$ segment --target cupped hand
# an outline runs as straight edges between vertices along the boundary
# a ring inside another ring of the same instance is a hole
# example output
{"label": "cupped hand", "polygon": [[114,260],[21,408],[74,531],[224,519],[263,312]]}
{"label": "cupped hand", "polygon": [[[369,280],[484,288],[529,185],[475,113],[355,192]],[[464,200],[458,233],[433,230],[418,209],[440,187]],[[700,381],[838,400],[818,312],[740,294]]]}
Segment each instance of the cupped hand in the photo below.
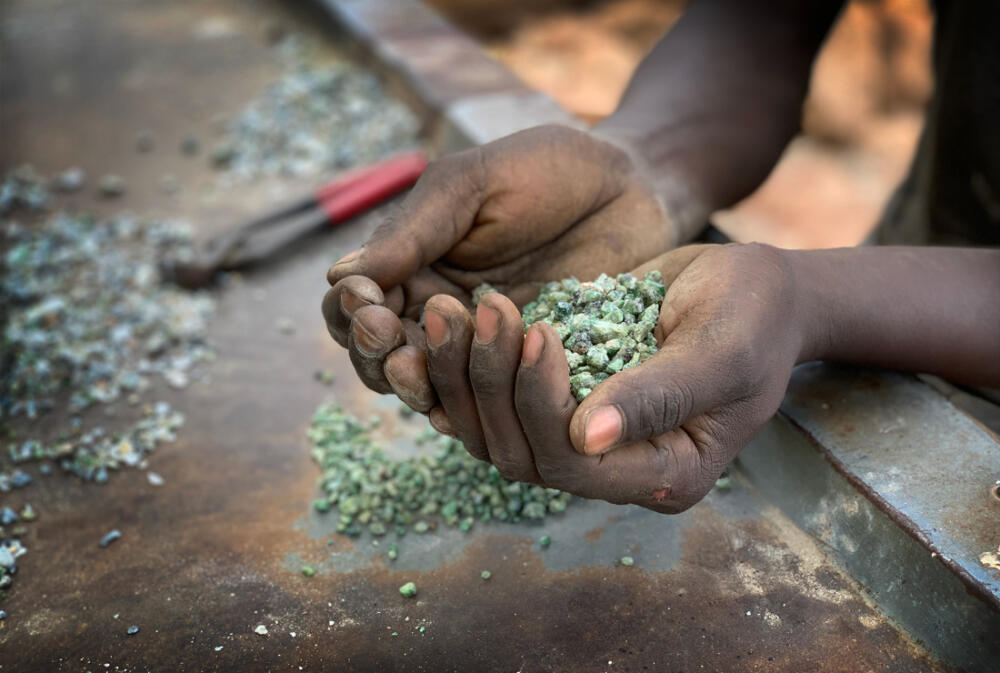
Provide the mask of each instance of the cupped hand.
{"label": "cupped hand", "polygon": [[[486,145],[440,159],[431,164],[396,213],[376,231],[365,245],[330,268],[328,278],[332,287],[323,299],[323,312],[332,337],[350,350],[351,359],[363,381],[376,392],[395,392],[406,403],[425,414],[437,404],[438,395],[450,395],[432,383],[427,374],[422,330],[416,327],[428,298],[442,293],[454,298],[457,305],[471,306],[471,291],[483,283],[491,283],[520,306],[534,298],[542,281],[569,276],[588,277],[624,271],[676,245],[677,233],[647,180],[621,148],[587,133],[560,126],[543,126],[518,133]],[[471,340],[471,322],[449,324],[454,340]]]}
{"label": "cupped hand", "polygon": [[428,371],[439,396],[438,426],[463,440],[474,455],[492,462],[504,476],[617,503],[635,503],[667,514],[685,510],[706,495],[725,466],[778,409],[794,364],[801,358],[807,327],[796,294],[793,273],[782,252],[768,246],[735,244],[726,246],[694,246],[667,253],[633,271],[636,277],[655,267],[661,271],[668,286],[655,334],[660,348],[648,361],[605,379],[579,406],[571,394],[567,364],[561,342],[551,326],[536,322],[525,335],[515,303],[497,293],[484,296],[473,319],[459,303],[448,297],[433,297],[428,303]]}

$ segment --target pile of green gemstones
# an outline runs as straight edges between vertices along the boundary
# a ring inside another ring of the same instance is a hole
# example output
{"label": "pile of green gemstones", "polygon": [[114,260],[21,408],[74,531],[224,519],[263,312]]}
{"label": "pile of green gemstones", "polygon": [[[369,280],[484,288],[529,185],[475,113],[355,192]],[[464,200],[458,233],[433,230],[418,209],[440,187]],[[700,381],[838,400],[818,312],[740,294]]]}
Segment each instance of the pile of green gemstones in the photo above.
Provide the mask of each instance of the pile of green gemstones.
{"label": "pile of green gemstones", "polygon": [[544,284],[538,298],[524,307],[522,314],[525,326],[541,321],[552,324],[563,343],[570,372],[571,391],[579,402],[583,400],[596,385],[614,374],[637,365],[654,354],[657,349],[654,331],[666,291],[660,271],[651,270],[640,280],[628,273],[611,277],[603,274],[592,282],[581,282],[574,278]]}
{"label": "pile of green gemstones", "polygon": [[569,493],[505,479],[494,466],[473,458],[459,441],[439,434],[430,427],[416,439],[417,444],[427,449],[418,455],[402,460],[391,459],[372,437],[375,422],[362,422],[335,405],[326,403],[315,412],[308,434],[313,446],[311,454],[323,472],[320,481],[321,496],[313,504],[321,514],[337,508],[339,516],[338,532],[355,536],[366,530],[373,536],[381,536],[391,531],[403,536],[407,531],[425,533],[436,528],[439,522],[467,532],[478,522],[494,520],[510,522],[541,519],[548,515],[563,512],[571,498]]}

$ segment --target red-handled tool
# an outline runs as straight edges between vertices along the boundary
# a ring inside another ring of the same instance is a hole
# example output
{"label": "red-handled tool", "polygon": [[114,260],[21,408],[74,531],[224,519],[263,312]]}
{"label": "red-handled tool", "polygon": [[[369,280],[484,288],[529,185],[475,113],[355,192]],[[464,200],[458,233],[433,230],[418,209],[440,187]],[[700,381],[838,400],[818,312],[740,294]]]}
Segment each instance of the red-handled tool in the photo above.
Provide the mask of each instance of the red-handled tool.
{"label": "red-handled tool", "polygon": [[335,225],[343,222],[383,202],[401,191],[412,187],[427,166],[427,157],[421,152],[413,152],[395,156],[339,176],[322,186],[314,193],[225,232],[207,243],[192,260],[166,259],[160,264],[163,277],[191,290],[208,285],[218,271],[236,269],[251,261],[240,257],[253,233],[279,226],[294,231],[308,231],[325,223]]}

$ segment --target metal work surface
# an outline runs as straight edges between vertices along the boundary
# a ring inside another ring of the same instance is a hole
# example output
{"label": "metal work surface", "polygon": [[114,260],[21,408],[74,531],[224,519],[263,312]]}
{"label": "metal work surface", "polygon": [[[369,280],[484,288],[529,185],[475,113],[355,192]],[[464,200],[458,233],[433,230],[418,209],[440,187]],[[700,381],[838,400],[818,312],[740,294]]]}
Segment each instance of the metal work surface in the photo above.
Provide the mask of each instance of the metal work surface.
{"label": "metal work surface", "polygon": [[866,489],[865,493],[968,583],[971,589],[1000,612],[1000,573],[982,566],[979,556],[1000,546],[1000,500],[992,494],[1000,476],[1000,439],[943,399],[938,392],[913,377],[815,365],[799,369],[782,407],[794,422],[826,449],[837,468],[855,483]]}
{"label": "metal work surface", "polygon": [[[403,447],[421,424],[398,418],[397,405],[363,390],[323,326],[318,311],[329,261],[357,246],[380,218],[377,212],[334,232],[320,232],[270,266],[234,280],[218,292],[219,308],[209,335],[219,354],[207,381],[181,391],[156,391],[187,416],[177,442],[160,448],[149,459],[166,484],[153,488],[140,470],[123,470],[102,487],[57,473],[44,478],[30,465],[36,484],[4,498],[30,499],[41,514],[29,531],[15,586],[2,604],[10,615],[0,623],[0,664],[3,671],[323,671],[614,671],[912,671],[948,671],[871,607],[863,590],[828,560],[823,549],[737,474],[731,492],[716,493],[684,516],[666,517],[634,508],[579,502],[541,526],[482,525],[466,535],[453,530],[401,539],[399,559],[391,565],[370,538],[350,539],[331,534],[334,518],[311,511],[317,475],[304,434],[315,406],[332,397],[359,415],[381,414],[385,439]],[[277,73],[260,36],[263,21],[277,17],[291,26],[324,28],[318,17],[290,15],[276,3],[212,0],[196,3],[21,0],[5,3],[2,20],[4,167],[29,160],[46,173],[81,164],[91,176],[110,170],[129,177],[130,193],[116,205],[80,195],[65,203],[105,213],[122,207],[189,217],[206,230],[266,203],[266,192],[256,185],[213,192],[209,167],[180,157],[174,143],[150,156],[134,153],[134,133],[151,126],[161,138],[174,139],[241,105]],[[154,187],[157,176],[170,170],[186,187],[177,197],[167,197]],[[337,383],[329,388],[312,378],[318,368],[334,370]],[[96,543],[111,528],[121,529],[122,539],[106,549]],[[414,580],[420,591],[415,600],[400,597],[398,586]],[[279,317],[297,325],[291,334],[275,329]],[[613,565],[625,553],[637,559],[634,568]],[[318,569],[311,579],[299,574],[302,562]],[[551,534],[553,546],[541,551],[536,539]]]}
{"label": "metal work surface", "polygon": [[[947,660],[970,670],[995,670],[1000,660],[1000,595],[997,590],[1000,573],[980,562],[980,555],[1000,545],[1000,504],[991,493],[1000,469],[1000,445],[996,437],[919,380],[903,375],[816,364],[797,368],[780,414],[741,455],[741,465],[752,481],[805,530],[819,539],[851,576],[864,585],[880,608]],[[796,489],[782,488],[794,479]]]}
{"label": "metal work surface", "polygon": [[778,415],[739,456],[741,471],[803,530],[820,542],[824,551],[861,584],[872,601],[897,623],[905,624],[910,633],[948,661],[969,671],[994,671],[1000,658],[1000,644],[995,637],[1000,630],[1000,615],[994,607],[969,591],[968,586],[932,552],[872,501],[862,495],[851,481],[831,466],[826,451],[784,415]]}

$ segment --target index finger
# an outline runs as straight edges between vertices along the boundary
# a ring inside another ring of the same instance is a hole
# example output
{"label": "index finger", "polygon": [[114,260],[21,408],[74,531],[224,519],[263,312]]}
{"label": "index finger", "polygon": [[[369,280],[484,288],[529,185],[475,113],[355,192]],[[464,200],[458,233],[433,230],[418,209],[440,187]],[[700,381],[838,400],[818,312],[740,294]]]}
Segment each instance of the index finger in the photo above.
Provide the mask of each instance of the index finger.
{"label": "index finger", "polygon": [[396,212],[379,226],[357,254],[344,258],[330,268],[327,276],[329,284],[334,285],[349,275],[361,275],[371,278],[383,289],[399,285],[446,253],[469,231],[480,208],[485,180],[479,147],[442,158],[430,164]]}

